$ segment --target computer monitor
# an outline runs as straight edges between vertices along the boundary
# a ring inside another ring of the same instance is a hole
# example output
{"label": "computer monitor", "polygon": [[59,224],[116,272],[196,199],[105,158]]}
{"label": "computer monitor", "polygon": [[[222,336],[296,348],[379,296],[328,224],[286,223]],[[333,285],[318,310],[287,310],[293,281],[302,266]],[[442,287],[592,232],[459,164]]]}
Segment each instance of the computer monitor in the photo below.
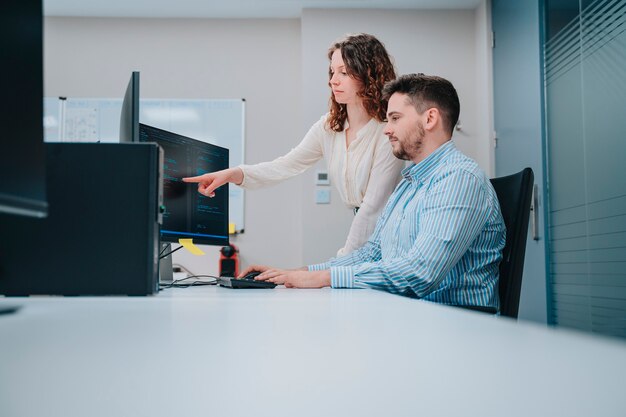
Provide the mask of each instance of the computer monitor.
{"label": "computer monitor", "polygon": [[163,183],[163,203],[165,207],[160,239],[164,242],[177,242],[182,238],[191,238],[194,243],[225,246],[229,244],[228,225],[228,205],[229,197],[227,185],[218,188],[212,198],[201,195],[197,190],[197,185],[182,182],[182,178],[199,175],[228,168],[229,162],[229,153],[228,149],[143,124],[139,124],[140,142],[154,142],[161,146],[164,152]]}
{"label": "computer monitor", "polygon": [[121,143],[128,142],[139,142],[139,100],[140,72],[134,71],[131,75],[124,97],[122,107],[120,118],[120,128],[119,139]]}
{"label": "computer monitor", "polygon": [[[0,49],[2,56],[2,64],[0,70],[3,97],[0,101],[0,124],[2,131],[0,138],[0,213],[38,217],[46,217],[48,209],[46,194],[44,137],[43,128],[43,55],[42,0],[3,0],[2,11],[0,15]],[[10,236],[1,236],[0,238],[10,238]]]}

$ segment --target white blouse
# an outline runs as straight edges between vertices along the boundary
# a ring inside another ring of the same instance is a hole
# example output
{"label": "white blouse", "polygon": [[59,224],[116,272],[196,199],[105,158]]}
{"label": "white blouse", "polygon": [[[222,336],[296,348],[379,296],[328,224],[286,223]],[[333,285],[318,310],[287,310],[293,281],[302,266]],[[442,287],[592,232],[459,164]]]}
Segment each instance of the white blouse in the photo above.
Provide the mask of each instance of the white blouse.
{"label": "white blouse", "polygon": [[275,184],[299,174],[312,166],[324,156],[331,181],[336,187],[344,203],[350,208],[360,207],[354,219],[344,246],[337,252],[338,256],[345,255],[362,246],[368,240],[374,229],[379,215],[400,178],[400,172],[404,166],[404,161],[398,159],[393,155],[391,146],[383,132],[386,124],[372,119],[356,133],[356,139],[346,148],[345,127],[343,132],[335,132],[325,127],[328,113],[312,126],[299,145],[286,154],[272,161],[251,165],[241,165],[244,177],[241,187],[249,190]]}

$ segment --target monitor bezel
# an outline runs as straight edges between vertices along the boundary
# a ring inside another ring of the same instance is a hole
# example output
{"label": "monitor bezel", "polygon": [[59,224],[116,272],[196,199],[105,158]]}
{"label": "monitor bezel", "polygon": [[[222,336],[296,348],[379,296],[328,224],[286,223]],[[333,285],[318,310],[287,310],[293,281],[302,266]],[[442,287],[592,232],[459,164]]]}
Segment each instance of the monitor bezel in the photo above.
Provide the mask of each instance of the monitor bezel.
{"label": "monitor bezel", "polygon": [[140,80],[140,73],[137,71],[133,71],[130,78],[124,95],[120,117],[120,126],[119,139],[120,143],[126,143],[139,142],[139,124]]}
{"label": "monitor bezel", "polygon": [[0,143],[3,149],[3,160],[0,172],[0,213],[5,214],[41,218],[48,216],[45,149],[44,144],[43,111],[43,17],[41,0],[8,0],[4,4],[0,28],[0,48],[3,54],[3,65],[0,71],[0,76],[3,80],[3,98],[0,110],[3,133]]}

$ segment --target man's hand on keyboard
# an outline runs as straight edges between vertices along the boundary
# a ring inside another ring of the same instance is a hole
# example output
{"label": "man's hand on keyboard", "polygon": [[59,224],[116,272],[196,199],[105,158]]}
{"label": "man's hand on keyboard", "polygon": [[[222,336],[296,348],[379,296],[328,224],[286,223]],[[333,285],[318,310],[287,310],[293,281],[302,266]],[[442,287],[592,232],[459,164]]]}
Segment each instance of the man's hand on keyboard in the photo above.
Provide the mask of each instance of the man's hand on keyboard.
{"label": "man's hand on keyboard", "polygon": [[288,288],[321,288],[330,286],[330,270],[320,271],[293,270],[277,269],[266,269],[263,273],[257,276],[256,279],[261,280],[266,280],[278,284],[283,284]]}

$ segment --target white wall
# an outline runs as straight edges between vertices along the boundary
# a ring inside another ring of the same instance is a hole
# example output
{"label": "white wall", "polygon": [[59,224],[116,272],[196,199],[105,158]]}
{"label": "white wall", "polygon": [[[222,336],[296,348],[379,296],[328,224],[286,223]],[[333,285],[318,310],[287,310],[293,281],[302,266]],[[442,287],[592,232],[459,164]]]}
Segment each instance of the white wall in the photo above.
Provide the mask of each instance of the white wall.
{"label": "white wall", "polygon": [[[303,133],[301,115],[300,22],[296,19],[264,20],[150,19],[45,18],[45,95],[79,97],[122,97],[132,69],[141,71],[141,97],[146,98],[246,98],[246,161],[252,163],[267,160],[287,151],[298,143]],[[247,232],[231,240],[241,249],[243,263],[265,263],[290,267],[301,265],[301,236],[300,179],[294,179],[272,188],[246,193],[245,219]],[[218,247],[203,246],[208,256],[198,257],[178,251],[173,261],[181,263],[196,273],[217,274]]]}
{"label": "white wall", "polygon": [[[418,72],[443,76],[454,84],[460,97],[462,130],[455,132],[454,139],[459,149],[476,160],[487,173],[492,173],[493,160],[488,141],[489,122],[486,77],[477,75],[486,68],[483,36],[487,29],[479,30],[476,25],[485,25],[484,12],[469,10],[454,11],[370,10],[347,10],[305,9],[302,16],[302,46],[303,122],[306,129],[327,110],[330,91],[327,85],[327,71],[328,63],[326,52],[332,42],[347,33],[362,32],[373,34],[383,42],[394,60],[399,74]],[[305,173],[302,195],[303,215],[303,260],[307,263],[323,261],[334,255],[344,242],[352,217],[352,212],[343,205],[336,190],[331,190],[331,205],[318,205],[314,203],[314,172]]]}
{"label": "white wall", "polygon": [[482,2],[475,10],[476,23],[475,27],[476,61],[476,83],[477,87],[476,96],[478,113],[476,150],[480,157],[481,166],[490,178],[495,176],[495,142],[493,108],[493,72],[492,45],[491,2],[487,0]]}

